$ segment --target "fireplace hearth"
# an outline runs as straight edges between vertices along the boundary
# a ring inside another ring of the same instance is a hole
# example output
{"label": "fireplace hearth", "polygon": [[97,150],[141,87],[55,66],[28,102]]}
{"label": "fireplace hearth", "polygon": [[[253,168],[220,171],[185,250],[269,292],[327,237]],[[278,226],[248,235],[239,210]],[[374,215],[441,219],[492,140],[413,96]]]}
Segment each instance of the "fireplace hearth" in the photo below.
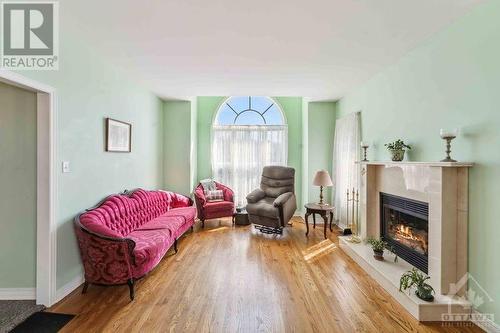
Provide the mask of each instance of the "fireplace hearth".
{"label": "fireplace hearth", "polygon": [[428,234],[429,230],[428,225],[428,204],[423,202],[380,192],[380,236],[384,239],[397,255],[422,271],[428,274]]}

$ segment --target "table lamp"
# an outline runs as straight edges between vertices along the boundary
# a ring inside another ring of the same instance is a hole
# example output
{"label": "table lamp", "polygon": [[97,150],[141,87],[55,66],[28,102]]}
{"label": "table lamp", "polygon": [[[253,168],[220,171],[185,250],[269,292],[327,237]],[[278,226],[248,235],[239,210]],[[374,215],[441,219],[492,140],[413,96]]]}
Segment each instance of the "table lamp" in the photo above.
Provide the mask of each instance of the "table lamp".
{"label": "table lamp", "polygon": [[320,186],[320,200],[318,204],[321,205],[326,205],[323,201],[323,187],[326,186],[333,186],[333,183],[327,170],[320,170],[316,172],[316,173],[313,180],[313,185],[318,186]]}

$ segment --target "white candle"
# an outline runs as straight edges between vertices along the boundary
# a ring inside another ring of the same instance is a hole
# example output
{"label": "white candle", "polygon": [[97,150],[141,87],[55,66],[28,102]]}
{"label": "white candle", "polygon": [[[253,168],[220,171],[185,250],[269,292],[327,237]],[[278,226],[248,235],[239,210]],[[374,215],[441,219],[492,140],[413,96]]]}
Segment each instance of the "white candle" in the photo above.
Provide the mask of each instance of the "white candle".
{"label": "white candle", "polygon": [[458,133],[458,129],[450,130],[440,129],[440,134],[441,138],[447,138],[452,137],[452,138],[456,137]]}

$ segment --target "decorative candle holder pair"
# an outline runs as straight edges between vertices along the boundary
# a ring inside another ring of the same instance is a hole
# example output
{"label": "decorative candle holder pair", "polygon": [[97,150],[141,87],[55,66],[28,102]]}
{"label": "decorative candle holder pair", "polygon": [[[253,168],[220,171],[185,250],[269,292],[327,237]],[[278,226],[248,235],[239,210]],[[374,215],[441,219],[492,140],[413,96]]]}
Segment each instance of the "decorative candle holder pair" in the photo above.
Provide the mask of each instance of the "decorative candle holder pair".
{"label": "decorative candle holder pair", "polygon": [[[450,155],[451,151],[451,141],[457,137],[460,130],[456,129],[449,131],[444,129],[440,129],[440,137],[444,140],[446,141],[446,158],[441,160],[441,162],[457,162],[456,160],[452,159]],[[360,145],[363,150],[363,158],[362,162],[368,162],[367,155],[367,149],[369,148],[369,144],[365,142],[361,142],[361,145]]]}

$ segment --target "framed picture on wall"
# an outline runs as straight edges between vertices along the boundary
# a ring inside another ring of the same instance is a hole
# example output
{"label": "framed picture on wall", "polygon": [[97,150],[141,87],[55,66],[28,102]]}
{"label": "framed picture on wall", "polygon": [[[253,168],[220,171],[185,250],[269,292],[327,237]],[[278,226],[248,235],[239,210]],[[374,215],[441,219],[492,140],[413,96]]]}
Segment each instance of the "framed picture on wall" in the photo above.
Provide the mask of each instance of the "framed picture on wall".
{"label": "framed picture on wall", "polygon": [[132,124],[110,118],[106,118],[106,151],[111,152],[131,152],[131,134]]}

